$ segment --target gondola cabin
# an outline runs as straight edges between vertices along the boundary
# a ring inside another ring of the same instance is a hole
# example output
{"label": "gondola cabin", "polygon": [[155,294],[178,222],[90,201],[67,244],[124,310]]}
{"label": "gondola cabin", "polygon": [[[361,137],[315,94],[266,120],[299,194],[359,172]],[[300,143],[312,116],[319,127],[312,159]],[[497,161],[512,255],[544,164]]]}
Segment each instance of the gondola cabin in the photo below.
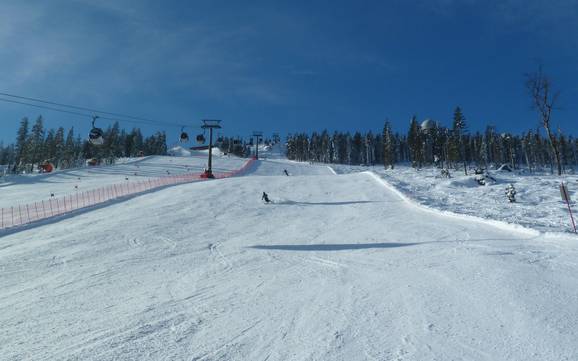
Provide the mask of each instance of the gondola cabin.
{"label": "gondola cabin", "polygon": [[98,118],[96,115],[92,117],[92,128],[89,133],[89,142],[94,145],[101,145],[105,142],[103,137],[104,133],[102,129],[95,126],[95,123]]}
{"label": "gondola cabin", "polygon": [[89,134],[89,142],[94,145],[102,145],[104,142],[103,134],[103,130],[100,128],[93,127],[95,128],[92,128]]}

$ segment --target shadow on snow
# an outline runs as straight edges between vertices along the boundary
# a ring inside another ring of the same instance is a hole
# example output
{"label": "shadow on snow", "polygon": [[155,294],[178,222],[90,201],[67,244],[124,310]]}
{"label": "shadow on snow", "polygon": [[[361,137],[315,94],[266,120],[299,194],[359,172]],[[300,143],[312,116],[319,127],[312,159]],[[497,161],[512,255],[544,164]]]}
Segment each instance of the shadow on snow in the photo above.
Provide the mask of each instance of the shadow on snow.
{"label": "shadow on snow", "polygon": [[421,243],[400,243],[392,242],[390,243],[372,243],[350,244],[322,244],[288,245],[259,245],[248,247],[253,249],[268,250],[297,251],[337,251],[350,250],[373,249],[398,248],[417,245]]}
{"label": "shadow on snow", "polygon": [[281,200],[273,200],[272,204],[277,205],[344,205],[359,204],[376,203],[380,203],[376,201],[351,201],[329,202],[303,202],[299,201]]}

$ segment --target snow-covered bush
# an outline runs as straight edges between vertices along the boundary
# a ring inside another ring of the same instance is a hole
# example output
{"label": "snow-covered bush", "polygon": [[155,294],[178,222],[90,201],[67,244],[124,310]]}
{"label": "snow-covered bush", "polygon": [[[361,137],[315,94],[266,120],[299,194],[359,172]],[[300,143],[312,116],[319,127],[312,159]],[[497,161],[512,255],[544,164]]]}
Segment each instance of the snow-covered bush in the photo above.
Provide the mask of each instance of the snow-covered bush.
{"label": "snow-covered bush", "polygon": [[478,175],[474,178],[479,185],[486,185],[486,180],[484,175]]}
{"label": "snow-covered bush", "polygon": [[510,203],[516,202],[515,196],[516,194],[517,193],[513,184],[509,184],[505,191],[505,193]]}
{"label": "snow-covered bush", "polygon": [[483,185],[484,186],[489,183],[497,183],[497,180],[484,170],[483,169],[482,173],[477,173],[476,171],[476,175],[475,178],[474,178],[479,185]]}

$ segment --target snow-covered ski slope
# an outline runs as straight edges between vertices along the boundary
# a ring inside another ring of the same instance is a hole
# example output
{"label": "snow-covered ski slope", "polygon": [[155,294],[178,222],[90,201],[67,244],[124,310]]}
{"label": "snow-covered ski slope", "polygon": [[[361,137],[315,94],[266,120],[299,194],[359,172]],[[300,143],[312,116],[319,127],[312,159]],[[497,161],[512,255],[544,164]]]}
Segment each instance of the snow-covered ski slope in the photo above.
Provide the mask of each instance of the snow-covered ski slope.
{"label": "snow-covered ski slope", "polygon": [[[112,166],[100,166],[58,171],[53,173],[12,176],[0,185],[0,207],[9,207],[47,199],[53,194],[57,197],[68,195],[109,185],[144,180],[171,175],[194,173],[201,173],[207,165],[207,155],[202,152],[192,152],[192,156],[184,157],[153,156],[129,160]],[[214,173],[228,172],[242,167],[246,160],[237,157],[215,156],[213,167]]]}
{"label": "snow-covered ski slope", "polygon": [[[369,172],[335,175],[327,167],[289,162],[261,160],[247,176],[171,187],[65,219],[12,233],[0,238],[0,360],[548,360],[578,360],[578,239],[494,226],[484,222],[436,214],[406,202]],[[275,203],[263,204],[259,199],[265,190]],[[284,176],[283,171],[307,176]]]}

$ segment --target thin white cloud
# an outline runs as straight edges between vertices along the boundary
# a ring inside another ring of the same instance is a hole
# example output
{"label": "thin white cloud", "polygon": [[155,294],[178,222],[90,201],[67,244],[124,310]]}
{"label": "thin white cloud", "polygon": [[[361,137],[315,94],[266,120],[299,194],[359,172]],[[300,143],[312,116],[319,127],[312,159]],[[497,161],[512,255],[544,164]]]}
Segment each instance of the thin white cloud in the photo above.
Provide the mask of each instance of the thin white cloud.
{"label": "thin white cloud", "polygon": [[255,54],[245,50],[255,34],[249,26],[223,27],[219,24],[201,23],[197,22],[193,25],[173,23],[168,19],[157,19],[157,14],[150,12],[145,3],[128,1],[89,2],[84,0],[76,0],[72,6],[38,3],[31,4],[9,3],[0,12],[0,69],[0,82],[6,90],[16,90],[36,96],[45,94],[58,95],[57,99],[85,96],[103,105],[111,96],[139,93],[155,93],[161,89],[174,88],[182,90],[200,98],[209,98],[227,101],[232,97],[243,97],[266,102],[281,103],[284,97],[281,85],[262,80]]}

